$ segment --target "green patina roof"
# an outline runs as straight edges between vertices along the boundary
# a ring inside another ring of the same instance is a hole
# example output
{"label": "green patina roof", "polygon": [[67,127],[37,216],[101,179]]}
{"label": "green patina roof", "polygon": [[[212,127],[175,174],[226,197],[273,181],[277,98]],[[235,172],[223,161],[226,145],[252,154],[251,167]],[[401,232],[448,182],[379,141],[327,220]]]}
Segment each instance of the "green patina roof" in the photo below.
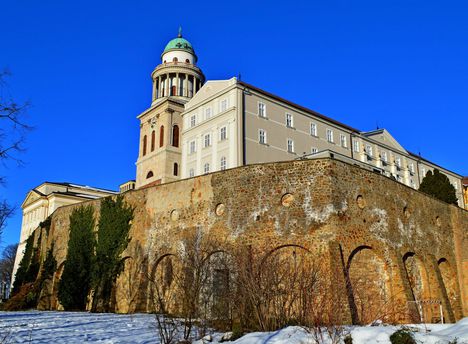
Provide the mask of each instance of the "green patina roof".
{"label": "green patina roof", "polygon": [[182,37],[181,28],[180,26],[179,29],[178,37],[173,39],[169,41],[165,48],[163,52],[163,54],[171,50],[184,50],[194,55],[195,55],[195,53],[191,43]]}

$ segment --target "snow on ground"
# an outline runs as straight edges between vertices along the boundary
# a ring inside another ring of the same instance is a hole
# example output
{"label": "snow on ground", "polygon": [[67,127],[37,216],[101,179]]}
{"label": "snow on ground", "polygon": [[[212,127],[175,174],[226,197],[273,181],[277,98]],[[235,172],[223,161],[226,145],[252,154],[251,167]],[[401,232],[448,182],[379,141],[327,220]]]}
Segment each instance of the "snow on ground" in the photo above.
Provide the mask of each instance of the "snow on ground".
{"label": "snow on ground", "polygon": [[[100,314],[80,312],[50,312],[28,311],[26,312],[0,312],[0,343],[70,343],[101,343],[105,344],[124,343],[159,343],[154,315],[146,314],[123,315],[119,314]],[[468,343],[468,317],[455,324],[446,324],[408,325],[411,329],[415,330],[415,338],[419,343],[438,344],[447,344],[457,338],[457,344]],[[300,327],[291,326],[284,329],[272,332],[258,332],[248,334],[234,342],[224,342],[235,344],[314,344],[310,334]],[[389,336],[399,328],[395,326],[366,326],[362,327],[349,327],[345,329],[351,333],[354,344],[372,343],[390,344]],[[214,334],[211,343],[219,343],[222,334]],[[207,340],[199,340],[196,344],[208,344]]]}

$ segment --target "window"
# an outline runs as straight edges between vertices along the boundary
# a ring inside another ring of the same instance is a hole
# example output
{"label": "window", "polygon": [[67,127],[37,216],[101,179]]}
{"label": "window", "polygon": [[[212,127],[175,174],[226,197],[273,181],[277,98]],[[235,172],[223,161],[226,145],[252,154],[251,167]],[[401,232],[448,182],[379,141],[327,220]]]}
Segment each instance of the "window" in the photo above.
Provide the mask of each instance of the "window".
{"label": "window", "polygon": [[205,109],[205,119],[209,119],[211,116],[211,108],[209,107]]}
{"label": "window", "polygon": [[317,127],[316,123],[310,123],[310,135],[315,136],[317,136]]}
{"label": "window", "polygon": [[142,144],[143,146],[142,150],[143,152],[143,156],[147,155],[146,154],[147,146],[147,137],[148,136],[144,135]]}
{"label": "window", "polygon": [[149,171],[147,174],[146,179],[152,178],[154,175],[152,171]]}
{"label": "window", "polygon": [[264,103],[260,102],[258,104],[258,115],[261,117],[266,117],[266,105]]}
{"label": "window", "polygon": [[409,170],[411,173],[412,174],[414,174],[414,164],[412,163],[411,162],[408,166]]}
{"label": "window", "polygon": [[360,146],[359,141],[353,141],[353,148],[354,152],[359,152],[360,150]]}
{"label": "window", "polygon": [[311,153],[314,154],[318,153],[318,148],[314,147],[311,148]]}
{"label": "window", "polygon": [[331,129],[327,129],[326,133],[327,135],[327,141],[331,143],[335,142],[334,141],[333,135],[333,131]]}
{"label": "window", "polygon": [[190,127],[194,127],[196,124],[196,115],[192,115],[190,118]]}
{"label": "window", "polygon": [[174,125],[173,127],[172,136],[172,145],[175,147],[179,147],[179,129],[178,125]]}
{"label": "window", "polygon": [[292,128],[293,126],[293,118],[292,114],[286,113],[286,126]]}
{"label": "window", "polygon": [[155,132],[153,129],[151,136],[151,152],[153,152],[155,148]]}
{"label": "window", "polygon": [[189,171],[189,177],[194,177],[194,170],[192,167]]}
{"label": "window", "polygon": [[188,64],[191,62],[189,61],[191,60],[187,59],[184,61]]}
{"label": "window", "polygon": [[176,57],[174,57],[173,60],[173,62],[178,62],[178,58]]}
{"label": "window", "polygon": [[287,142],[287,148],[288,152],[293,153],[294,151],[294,141],[292,139],[288,139]]}
{"label": "window", "polygon": [[388,152],[382,151],[381,154],[381,161],[386,164],[388,160],[387,153]]}
{"label": "window", "polygon": [[220,168],[221,170],[225,170],[227,166],[227,164],[226,157],[222,156],[224,157],[221,157],[220,164]]}
{"label": "window", "polygon": [[204,148],[211,146],[211,134],[205,134],[204,137]]}
{"label": "window", "polygon": [[225,126],[220,128],[220,140],[222,141],[227,139],[227,128]]}
{"label": "window", "polygon": [[267,142],[267,138],[266,133],[263,129],[259,129],[259,143],[262,144],[266,144]]}
{"label": "window", "polygon": [[227,110],[228,104],[227,99],[223,99],[220,104],[220,111],[222,112]]}
{"label": "window", "polygon": [[368,157],[372,158],[373,156],[373,147],[370,145],[366,145],[366,152]]}
{"label": "window", "polygon": [[396,157],[395,160],[395,164],[399,170],[401,167],[401,159],[400,157]]}
{"label": "window", "polygon": [[194,140],[190,142],[189,147],[189,153],[192,154],[196,152],[196,140],[195,142]]}
{"label": "window", "polygon": [[173,174],[174,176],[178,176],[178,164],[176,163],[174,163],[173,168]]}
{"label": "window", "polygon": [[164,126],[161,126],[160,129],[160,139],[159,145],[161,148],[164,144]]}
{"label": "window", "polygon": [[205,163],[204,166],[204,173],[206,174],[210,172],[210,167],[209,163]]}
{"label": "window", "polygon": [[340,143],[342,147],[347,148],[347,139],[345,135],[344,134],[340,134]]}

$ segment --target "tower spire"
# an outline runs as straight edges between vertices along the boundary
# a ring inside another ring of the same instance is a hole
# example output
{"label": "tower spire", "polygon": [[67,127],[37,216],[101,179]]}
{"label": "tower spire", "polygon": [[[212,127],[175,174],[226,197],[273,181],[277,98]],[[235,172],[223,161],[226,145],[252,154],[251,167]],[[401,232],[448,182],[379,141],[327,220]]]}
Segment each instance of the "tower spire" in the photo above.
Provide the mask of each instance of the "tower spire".
{"label": "tower spire", "polygon": [[178,38],[181,38],[182,36],[182,27],[180,26],[179,25]]}

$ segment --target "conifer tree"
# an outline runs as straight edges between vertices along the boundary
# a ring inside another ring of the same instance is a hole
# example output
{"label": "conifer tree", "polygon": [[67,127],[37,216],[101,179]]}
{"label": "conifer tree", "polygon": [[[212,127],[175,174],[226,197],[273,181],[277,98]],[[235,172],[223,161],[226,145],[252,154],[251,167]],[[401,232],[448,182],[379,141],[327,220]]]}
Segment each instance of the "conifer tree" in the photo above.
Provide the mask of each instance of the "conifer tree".
{"label": "conifer tree", "polygon": [[420,185],[419,190],[425,193],[435,197],[438,199],[448,203],[458,205],[457,201],[456,192],[454,186],[450,182],[447,176],[441,173],[438,169],[434,169],[434,173],[428,171],[426,175],[423,179]]}
{"label": "conifer tree", "polygon": [[93,279],[94,295],[92,311],[101,312],[107,312],[111,311],[111,298],[115,282],[117,278],[123,269],[123,260],[121,256],[130,241],[129,235],[134,209],[130,206],[126,205],[121,195],[114,198],[109,197],[102,200],[100,211],[100,216],[98,224],[98,228],[96,248],[96,262],[93,273]]}
{"label": "conifer tree", "polygon": [[95,226],[94,211],[92,206],[82,206],[73,210],[70,219],[68,249],[63,272],[58,288],[58,297],[65,310],[85,310],[86,308],[88,294],[91,286],[91,273],[94,262],[94,255],[95,239],[94,228]]}

